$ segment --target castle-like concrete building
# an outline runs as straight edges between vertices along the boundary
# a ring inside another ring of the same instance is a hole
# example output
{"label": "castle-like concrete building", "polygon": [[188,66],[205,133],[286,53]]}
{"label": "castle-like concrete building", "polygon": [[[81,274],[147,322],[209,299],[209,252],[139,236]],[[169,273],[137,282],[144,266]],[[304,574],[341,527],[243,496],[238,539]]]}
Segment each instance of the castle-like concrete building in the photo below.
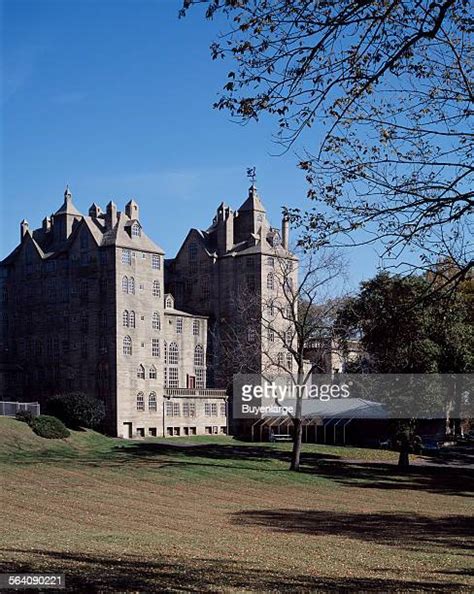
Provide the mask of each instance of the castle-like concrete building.
{"label": "castle-like concrete building", "polygon": [[[229,432],[228,397],[233,372],[261,372],[267,351],[275,346],[275,337],[263,336],[263,328],[255,324],[255,310],[264,311],[276,289],[275,257],[297,262],[288,250],[288,226],[285,221],[281,231],[271,227],[254,185],[250,187],[248,197],[236,212],[221,203],[209,230],[191,229],[176,257],[165,262],[163,249],[145,234],[137,203],[132,199],[121,213],[111,201],[104,211],[94,202],[85,216],[75,208],[70,190],[66,188],[63,205],[52,215],[44,219],[40,229],[31,229],[26,219],[21,222],[20,244],[0,264],[2,307],[1,361],[2,367],[1,400],[45,401],[51,394],[82,391],[105,401],[108,432],[125,438],[225,433]],[[237,350],[231,341],[248,343],[249,360],[237,362],[229,353]],[[252,316],[240,309],[238,296],[253,308]]]}

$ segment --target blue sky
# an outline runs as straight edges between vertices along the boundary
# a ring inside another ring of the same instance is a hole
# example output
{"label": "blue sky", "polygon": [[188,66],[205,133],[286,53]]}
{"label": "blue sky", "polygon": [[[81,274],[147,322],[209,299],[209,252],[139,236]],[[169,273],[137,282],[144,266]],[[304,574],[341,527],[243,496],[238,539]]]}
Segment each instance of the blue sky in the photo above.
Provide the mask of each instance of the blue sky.
{"label": "blue sky", "polygon": [[[205,21],[200,10],[191,11],[185,19],[177,19],[182,0],[2,0],[2,65],[1,258],[18,244],[20,219],[27,218],[32,226],[39,226],[43,217],[59,208],[66,183],[70,184],[76,206],[85,213],[93,200],[104,206],[112,198],[121,209],[132,196],[138,201],[145,229],[172,257],[191,226],[207,228],[219,203],[224,200],[236,209],[247,196],[246,167],[257,166],[258,188],[273,224],[279,225],[282,205],[307,206],[305,177],[296,167],[296,157],[291,153],[277,158],[278,147],[271,142],[272,124],[269,120],[245,126],[232,122],[227,114],[211,109],[231,64],[211,61],[209,47],[220,28],[219,23]],[[373,274],[379,261],[373,247],[350,251],[352,284]]]}

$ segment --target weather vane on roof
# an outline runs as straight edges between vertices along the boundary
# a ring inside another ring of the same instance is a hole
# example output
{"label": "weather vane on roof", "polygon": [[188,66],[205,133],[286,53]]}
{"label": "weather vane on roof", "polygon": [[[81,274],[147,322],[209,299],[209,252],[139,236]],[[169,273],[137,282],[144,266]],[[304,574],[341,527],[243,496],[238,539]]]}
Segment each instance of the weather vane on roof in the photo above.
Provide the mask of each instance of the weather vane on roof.
{"label": "weather vane on roof", "polygon": [[256,167],[250,167],[252,168],[247,168],[247,176],[251,181],[253,186],[254,184],[255,186],[256,178]]}

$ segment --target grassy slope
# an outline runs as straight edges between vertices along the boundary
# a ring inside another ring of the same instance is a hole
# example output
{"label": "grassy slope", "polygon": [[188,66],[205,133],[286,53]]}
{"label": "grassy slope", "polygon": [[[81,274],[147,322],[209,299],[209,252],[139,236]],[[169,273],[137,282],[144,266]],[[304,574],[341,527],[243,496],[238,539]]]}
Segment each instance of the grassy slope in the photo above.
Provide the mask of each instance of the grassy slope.
{"label": "grassy slope", "polygon": [[[392,466],[370,463],[374,460],[395,461],[394,453],[348,448],[304,446],[304,472],[297,475],[287,472],[289,444],[243,444],[227,438],[200,438],[130,442],[107,438],[92,432],[74,432],[68,440],[45,440],[33,434],[27,425],[0,417],[0,455],[3,520],[8,520],[0,538],[1,570],[25,569],[63,571],[76,589],[145,590],[283,590],[333,588],[392,590],[411,588],[453,591],[472,587],[468,573],[467,543],[473,509],[466,477],[455,472],[420,468],[407,476],[397,476]],[[344,457],[360,463],[345,463]]]}

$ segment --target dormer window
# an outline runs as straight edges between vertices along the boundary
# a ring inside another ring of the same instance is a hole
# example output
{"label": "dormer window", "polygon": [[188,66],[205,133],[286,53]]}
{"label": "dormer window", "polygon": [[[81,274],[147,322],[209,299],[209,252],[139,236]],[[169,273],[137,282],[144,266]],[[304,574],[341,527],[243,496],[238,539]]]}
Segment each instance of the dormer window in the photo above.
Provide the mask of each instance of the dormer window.
{"label": "dormer window", "polygon": [[174,300],[172,296],[171,295],[167,295],[165,299],[165,309],[173,309],[174,307]]}
{"label": "dormer window", "polygon": [[141,228],[139,223],[138,222],[134,222],[131,227],[131,236],[134,237],[140,237],[141,235]]}

